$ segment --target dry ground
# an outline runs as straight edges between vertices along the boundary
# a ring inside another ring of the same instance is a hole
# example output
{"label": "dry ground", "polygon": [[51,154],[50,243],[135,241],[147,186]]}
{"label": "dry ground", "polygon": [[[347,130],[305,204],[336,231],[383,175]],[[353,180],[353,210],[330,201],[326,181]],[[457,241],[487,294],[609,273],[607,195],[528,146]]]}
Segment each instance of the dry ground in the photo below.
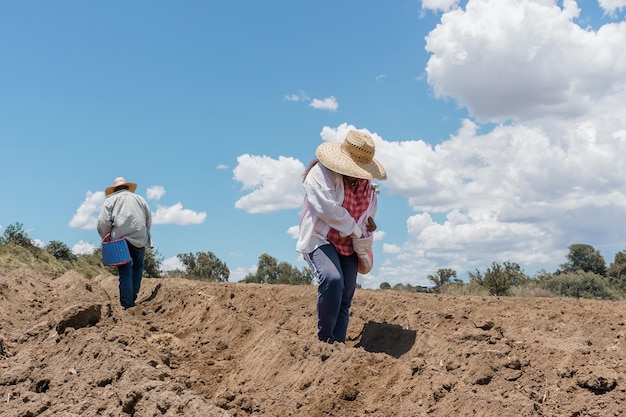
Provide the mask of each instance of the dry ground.
{"label": "dry ground", "polygon": [[280,286],[231,283],[211,284],[180,279],[145,279],[138,307],[124,311],[118,306],[117,277],[105,275],[89,280],[73,271],[53,278],[27,269],[0,272],[0,416],[316,416],[499,416],[626,416],[626,303],[552,298],[513,298],[445,296],[388,291],[356,290],[347,344],[326,345],[315,339],[315,286]]}

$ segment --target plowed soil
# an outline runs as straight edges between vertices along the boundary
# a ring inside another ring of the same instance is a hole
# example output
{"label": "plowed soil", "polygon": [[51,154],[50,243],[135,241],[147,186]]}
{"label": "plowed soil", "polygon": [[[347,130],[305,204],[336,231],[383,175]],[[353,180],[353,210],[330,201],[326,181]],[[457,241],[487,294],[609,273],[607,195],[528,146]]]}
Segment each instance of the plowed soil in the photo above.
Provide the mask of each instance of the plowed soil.
{"label": "plowed soil", "polygon": [[354,298],[347,344],[328,345],[315,340],[315,287],[202,282],[180,279],[145,279],[137,308],[122,310],[118,303],[117,276],[103,275],[90,280],[72,271],[56,277],[23,269],[0,272],[0,416],[281,416],[407,416],[626,416],[626,303],[574,299],[452,296],[358,289]]}

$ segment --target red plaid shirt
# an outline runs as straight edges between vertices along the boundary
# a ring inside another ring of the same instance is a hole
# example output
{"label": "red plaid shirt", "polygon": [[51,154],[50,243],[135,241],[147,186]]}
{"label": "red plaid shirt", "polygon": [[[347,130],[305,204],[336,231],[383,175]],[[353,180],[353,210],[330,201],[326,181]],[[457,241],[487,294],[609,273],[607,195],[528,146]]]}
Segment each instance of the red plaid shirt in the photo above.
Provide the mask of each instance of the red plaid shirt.
{"label": "red plaid shirt", "polygon": [[[356,186],[352,186],[344,176],[344,199],[342,205],[356,222],[369,206],[372,191],[369,180],[363,179],[356,179]],[[337,229],[331,228],[326,237],[332,245],[333,244],[339,253],[346,256],[351,255],[354,251],[352,243],[352,239],[350,236],[342,237]]]}

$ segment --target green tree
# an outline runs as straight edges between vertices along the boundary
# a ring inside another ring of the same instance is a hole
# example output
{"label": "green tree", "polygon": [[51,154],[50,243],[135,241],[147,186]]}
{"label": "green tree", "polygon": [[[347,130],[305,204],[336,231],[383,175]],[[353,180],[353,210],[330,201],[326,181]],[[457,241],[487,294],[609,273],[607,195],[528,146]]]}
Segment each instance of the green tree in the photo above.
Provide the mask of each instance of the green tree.
{"label": "green tree", "polygon": [[606,264],[604,259],[598,251],[590,245],[584,244],[574,244],[569,246],[569,252],[567,256],[568,261],[560,266],[562,272],[566,273],[581,270],[584,272],[591,272],[602,276],[606,276]]}
{"label": "green tree", "polygon": [[256,275],[256,280],[260,283],[265,283],[274,284],[278,282],[280,277],[278,266],[278,260],[275,258],[267,254],[262,254],[259,258]]}
{"label": "green tree", "polygon": [[436,273],[427,275],[428,280],[435,284],[433,289],[437,292],[442,293],[446,287],[450,284],[451,278],[455,277],[456,279],[457,273],[454,269],[438,269]]}
{"label": "green tree", "polygon": [[212,282],[227,282],[229,277],[230,272],[226,264],[219,259],[211,252],[197,252],[195,255],[191,253],[185,254],[178,254],[177,257],[185,267],[184,276],[188,278]]}
{"label": "green tree", "polygon": [[566,297],[584,298],[591,299],[617,299],[619,298],[615,291],[610,285],[607,278],[591,272],[585,272],[581,270],[577,270],[572,272],[562,273],[544,277],[540,285],[555,294]]}
{"label": "green tree", "polygon": [[158,250],[147,247],[145,252],[144,259],[144,275],[148,277],[157,278],[161,278],[161,271],[162,257],[159,253]]}
{"label": "green tree", "polygon": [[45,248],[45,250],[57,259],[71,261],[77,259],[76,255],[73,254],[68,246],[64,242],[54,240],[49,242],[49,243]]}
{"label": "green tree", "polygon": [[312,284],[314,277],[313,271],[309,268],[304,268],[300,270],[286,262],[280,262],[275,258],[265,253],[259,257],[256,272],[249,274],[241,281],[245,283],[289,284],[293,285]]}
{"label": "green tree", "polygon": [[484,275],[477,269],[476,272],[469,272],[470,283],[475,283],[487,289],[491,295],[501,296],[502,295],[507,295],[511,287],[515,285],[519,285],[528,279],[518,264],[511,262],[507,262],[501,263],[493,262],[491,267],[487,268]]}
{"label": "green tree", "polygon": [[610,284],[623,291],[626,291],[626,250],[619,251],[621,252],[616,253],[614,261],[609,267],[607,271],[607,275],[608,276]]}
{"label": "green tree", "polygon": [[12,244],[26,248],[31,249],[36,247],[32,240],[24,230],[22,223],[17,222],[6,227],[3,233],[2,243],[7,244]]}
{"label": "green tree", "polygon": [[390,284],[388,282],[384,282],[379,285],[379,289],[383,290],[387,290],[392,288]]}
{"label": "green tree", "polygon": [[519,264],[513,262],[505,261],[503,263],[504,269],[508,277],[511,286],[519,286],[529,282],[530,278],[526,275],[522,269]]}

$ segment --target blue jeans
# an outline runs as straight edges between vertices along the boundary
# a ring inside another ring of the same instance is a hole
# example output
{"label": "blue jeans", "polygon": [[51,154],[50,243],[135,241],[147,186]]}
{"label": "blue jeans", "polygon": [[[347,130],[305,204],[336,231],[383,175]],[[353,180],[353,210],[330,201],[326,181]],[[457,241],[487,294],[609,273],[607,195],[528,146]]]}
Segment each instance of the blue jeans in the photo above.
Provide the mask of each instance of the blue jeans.
{"label": "blue jeans", "polygon": [[318,339],[329,343],[338,342],[345,342],[349,319],[349,313],[356,286],[358,259],[356,254],[346,256],[339,254],[333,245],[329,244],[319,247],[305,257],[312,269],[318,280],[317,311]]}
{"label": "blue jeans", "polygon": [[119,283],[120,301],[123,308],[134,307],[136,299],[140,289],[143,272],[145,251],[145,247],[138,248],[127,242],[131,258],[131,262],[117,267],[119,278]]}

